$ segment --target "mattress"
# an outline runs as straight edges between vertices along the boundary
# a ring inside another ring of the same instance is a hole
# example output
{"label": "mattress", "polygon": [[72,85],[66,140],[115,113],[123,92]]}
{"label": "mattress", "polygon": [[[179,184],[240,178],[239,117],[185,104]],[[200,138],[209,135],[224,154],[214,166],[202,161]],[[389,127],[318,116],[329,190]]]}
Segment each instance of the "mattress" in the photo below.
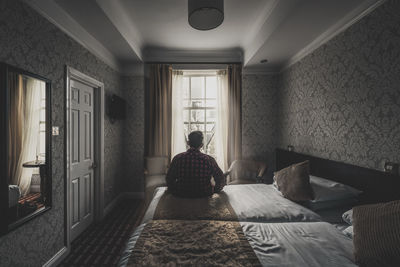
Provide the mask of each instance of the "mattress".
{"label": "mattress", "polygon": [[[308,222],[274,223],[240,222],[244,234],[251,247],[262,266],[276,266],[317,267],[324,266],[328,267],[332,266],[356,266],[353,257],[353,244],[351,239],[347,237],[332,225],[325,222]],[[127,266],[130,258],[133,257],[132,252],[146,224],[141,224],[135,231],[130,238],[125,250],[121,258],[118,266]],[[194,262],[197,257],[203,257],[204,253],[208,253],[208,257],[213,257],[213,251],[199,251],[195,252],[191,251],[191,256]],[[177,255],[186,253],[189,251],[166,248],[168,255],[175,254]],[[163,259],[163,265],[174,264],[174,261],[170,261],[169,257],[165,257],[158,252],[156,256]],[[152,257],[151,253],[145,257]],[[204,242],[204,239],[197,242]],[[210,238],[206,236],[205,239]]]}
{"label": "mattress", "polygon": [[[319,215],[312,211],[283,197],[272,185],[260,184],[247,184],[243,185],[226,185],[223,190],[230,205],[236,214],[238,221],[259,222],[313,222],[322,220]],[[153,219],[155,211],[160,200],[167,189],[166,187],[160,187],[155,190],[154,196],[143,218],[142,223],[146,223]],[[211,218],[218,221],[221,218]]]}

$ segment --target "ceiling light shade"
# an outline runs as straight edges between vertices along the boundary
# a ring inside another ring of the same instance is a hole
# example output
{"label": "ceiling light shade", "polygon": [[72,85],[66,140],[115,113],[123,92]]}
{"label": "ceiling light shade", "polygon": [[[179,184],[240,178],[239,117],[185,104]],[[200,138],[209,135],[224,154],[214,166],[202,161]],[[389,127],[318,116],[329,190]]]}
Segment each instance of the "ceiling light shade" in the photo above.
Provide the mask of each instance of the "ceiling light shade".
{"label": "ceiling light shade", "polygon": [[222,24],[224,17],[224,4],[223,0],[188,0],[188,20],[190,25],[194,28],[198,30],[210,30],[215,28]]}

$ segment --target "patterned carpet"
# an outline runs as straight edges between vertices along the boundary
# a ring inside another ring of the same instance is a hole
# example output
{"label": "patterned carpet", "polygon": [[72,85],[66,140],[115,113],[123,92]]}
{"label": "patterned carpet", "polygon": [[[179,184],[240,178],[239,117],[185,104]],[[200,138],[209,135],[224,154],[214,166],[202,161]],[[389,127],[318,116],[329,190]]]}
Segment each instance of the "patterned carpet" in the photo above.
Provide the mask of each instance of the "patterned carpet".
{"label": "patterned carpet", "polygon": [[141,206],[142,202],[139,200],[125,200],[118,205],[112,212],[105,217],[103,221],[93,224],[72,242],[70,253],[59,266],[116,266],[118,262],[127,240],[137,224],[142,211],[141,210]]}

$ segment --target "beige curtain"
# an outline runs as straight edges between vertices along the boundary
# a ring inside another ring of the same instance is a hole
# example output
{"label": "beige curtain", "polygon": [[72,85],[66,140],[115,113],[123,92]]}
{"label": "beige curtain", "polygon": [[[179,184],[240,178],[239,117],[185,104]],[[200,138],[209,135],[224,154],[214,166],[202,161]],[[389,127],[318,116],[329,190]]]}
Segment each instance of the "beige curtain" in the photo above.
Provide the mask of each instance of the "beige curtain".
{"label": "beige curtain", "polygon": [[228,161],[228,117],[229,112],[228,93],[228,74],[226,70],[221,70],[217,72],[217,116],[215,136],[216,152],[216,160],[219,166],[224,172],[228,170],[229,166]]}
{"label": "beige curtain", "polygon": [[170,65],[158,64],[150,64],[150,73],[149,90],[147,96],[147,125],[146,156],[164,156],[171,157],[171,130],[172,110],[171,106],[172,102],[172,68]]}
{"label": "beige curtain", "polygon": [[242,130],[241,125],[241,98],[242,76],[242,66],[239,64],[232,64],[228,66],[228,105],[229,109],[228,114],[228,138],[227,159],[229,166],[235,159],[241,159],[242,151],[242,145],[241,134]]}
{"label": "beige curtain", "polygon": [[9,132],[8,147],[9,145],[8,166],[8,184],[18,184],[18,177],[16,177],[18,166],[18,161],[21,153],[23,133],[24,111],[24,96],[23,83],[22,76],[14,73],[9,73],[8,77],[10,97],[9,122],[8,130]]}

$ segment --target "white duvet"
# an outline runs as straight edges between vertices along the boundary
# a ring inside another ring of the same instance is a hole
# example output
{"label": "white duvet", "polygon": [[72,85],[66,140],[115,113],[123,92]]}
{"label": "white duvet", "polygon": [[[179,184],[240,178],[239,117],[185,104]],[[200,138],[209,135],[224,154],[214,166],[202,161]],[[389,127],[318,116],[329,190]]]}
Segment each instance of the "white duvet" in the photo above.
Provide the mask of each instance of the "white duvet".
{"label": "white duvet", "polygon": [[[331,224],[324,222],[261,223],[247,222],[241,222],[242,229],[246,237],[259,260],[262,266],[309,267],[337,267],[356,266],[352,257],[353,246],[352,239],[348,238]],[[136,230],[131,237],[120,261],[118,266],[126,266],[133,249],[143,229],[145,224],[141,224]]]}
{"label": "white duvet", "polygon": [[[321,221],[321,217],[312,211],[283,197],[272,185],[260,184],[248,184],[244,185],[226,185],[223,190],[228,197],[229,202],[237,215],[239,221],[260,222],[292,222]],[[161,197],[165,192],[167,188],[165,187],[160,187],[155,190],[154,196],[148,208],[142,221],[142,223],[146,223],[152,219],[158,203]]]}

